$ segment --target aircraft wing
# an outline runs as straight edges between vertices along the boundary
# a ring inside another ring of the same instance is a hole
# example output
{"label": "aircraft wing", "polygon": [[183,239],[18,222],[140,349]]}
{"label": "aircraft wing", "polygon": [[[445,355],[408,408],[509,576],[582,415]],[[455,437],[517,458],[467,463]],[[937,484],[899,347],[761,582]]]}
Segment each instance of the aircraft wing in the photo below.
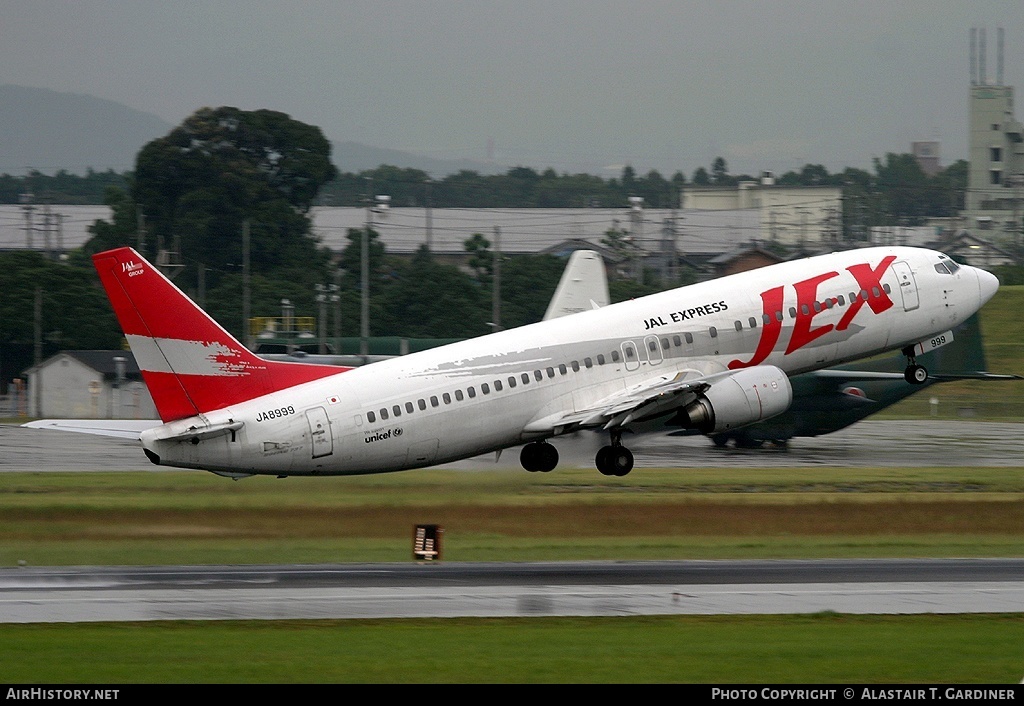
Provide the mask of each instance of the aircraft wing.
{"label": "aircraft wing", "polygon": [[685,396],[689,394],[699,394],[710,386],[709,377],[688,378],[687,373],[681,372],[675,375],[659,376],[606,397],[587,409],[568,412],[560,412],[548,415],[529,423],[523,430],[528,433],[547,433],[559,434],[583,428],[601,427],[608,429],[625,425],[637,419],[669,411],[681,405]]}
{"label": "aircraft wing", "polygon": [[161,420],[131,420],[59,419],[44,419],[22,424],[23,427],[64,431],[139,440],[141,432],[162,424]]}
{"label": "aircraft wing", "polygon": [[586,409],[557,412],[539,417],[524,427],[525,434],[556,435],[584,428],[600,428],[612,430],[688,408],[696,399],[715,400],[708,420],[713,428],[716,415],[725,425],[746,424],[783,412],[792,402],[792,388],[785,373],[775,366],[755,366],[750,368],[705,375],[695,370],[656,376],[604,398]]}

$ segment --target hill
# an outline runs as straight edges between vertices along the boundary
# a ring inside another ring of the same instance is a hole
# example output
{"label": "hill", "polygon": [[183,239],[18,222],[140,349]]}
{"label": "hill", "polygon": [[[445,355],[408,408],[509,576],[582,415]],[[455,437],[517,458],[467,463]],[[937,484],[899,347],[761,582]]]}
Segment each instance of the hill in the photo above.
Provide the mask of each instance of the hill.
{"label": "hill", "polygon": [[[160,118],[113,101],[85,95],[8,84],[0,86],[0,174],[23,175],[31,168],[49,175],[62,170],[82,176],[89,169],[102,172],[111,169],[119,173],[133,169],[137,152],[149,141],[165,135],[174,127]],[[375,147],[348,141],[333,142],[333,161],[341,171],[354,173],[375,168],[383,164],[418,169],[440,178],[466,169],[487,175],[505,173],[507,166],[483,161],[438,159],[397,150]]]}
{"label": "hill", "polygon": [[0,173],[22,175],[30,168],[48,174],[63,170],[76,174],[84,174],[87,170],[124,172],[133,169],[136,154],[144,144],[169,132],[174,127],[158,117],[111,101],[90,96],[14,85],[0,85]]}

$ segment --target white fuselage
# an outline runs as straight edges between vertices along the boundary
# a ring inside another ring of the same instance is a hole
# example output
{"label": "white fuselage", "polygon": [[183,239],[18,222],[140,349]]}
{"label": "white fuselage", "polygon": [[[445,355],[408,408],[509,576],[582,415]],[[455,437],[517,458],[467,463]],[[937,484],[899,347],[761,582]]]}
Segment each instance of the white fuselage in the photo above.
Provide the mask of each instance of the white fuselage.
{"label": "white fuselage", "polygon": [[[225,472],[291,475],[373,473],[426,466],[464,458],[553,434],[527,431],[529,424],[558,413],[584,410],[627,387],[667,374],[709,375],[756,365],[775,365],[790,375],[908,346],[950,329],[974,313],[996,291],[992,275],[965,266],[950,274],[936,269],[940,253],[912,248],[873,248],[832,254],[764,268],[376,363],[145,432],[142,444],[164,464]],[[243,422],[238,430],[192,442],[159,438],[197,427],[230,423]]]}

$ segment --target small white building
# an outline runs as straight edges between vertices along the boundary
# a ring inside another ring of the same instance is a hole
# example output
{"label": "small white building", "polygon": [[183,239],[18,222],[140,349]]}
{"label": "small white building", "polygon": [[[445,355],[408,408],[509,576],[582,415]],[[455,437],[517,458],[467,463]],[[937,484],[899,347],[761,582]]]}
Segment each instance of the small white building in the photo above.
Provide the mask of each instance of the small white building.
{"label": "small white building", "polygon": [[28,386],[28,415],[39,418],[110,419],[157,419],[158,415],[150,394],[144,383],[133,355],[127,351],[63,351],[27,370]]}

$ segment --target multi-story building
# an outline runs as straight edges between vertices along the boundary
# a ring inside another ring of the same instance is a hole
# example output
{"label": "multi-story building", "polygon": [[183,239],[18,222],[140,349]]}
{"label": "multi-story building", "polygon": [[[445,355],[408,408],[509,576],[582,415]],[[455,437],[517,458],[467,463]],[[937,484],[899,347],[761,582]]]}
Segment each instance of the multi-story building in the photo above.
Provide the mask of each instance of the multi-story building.
{"label": "multi-story building", "polygon": [[964,220],[965,229],[1001,244],[1020,244],[1022,210],[1022,197],[1024,193],[1024,126],[1014,118],[1013,86],[1003,85],[1002,30],[999,30],[998,66],[995,83],[990,83],[985,70],[985,49],[984,30],[971,30],[971,80],[969,104],[969,168]]}

